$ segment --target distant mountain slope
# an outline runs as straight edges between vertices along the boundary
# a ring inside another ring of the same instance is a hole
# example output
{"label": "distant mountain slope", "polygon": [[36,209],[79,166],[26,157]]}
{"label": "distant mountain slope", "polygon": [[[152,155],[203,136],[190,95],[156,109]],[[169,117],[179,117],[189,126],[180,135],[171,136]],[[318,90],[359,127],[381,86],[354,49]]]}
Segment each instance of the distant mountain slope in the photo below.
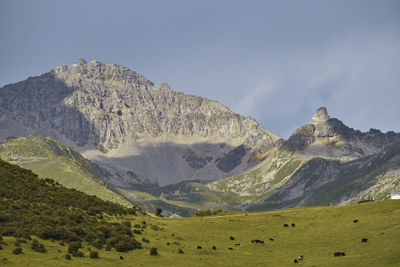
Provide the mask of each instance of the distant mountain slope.
{"label": "distant mountain slope", "polygon": [[156,86],[144,77],[120,65],[95,61],[89,63],[81,59],[69,66],[62,65],[43,75],[0,88],[0,141],[10,136],[24,136],[33,135],[50,136],[82,153],[89,159],[104,165],[120,182],[119,186],[124,186],[133,180],[126,172],[131,172],[144,179],[155,180],[163,184],[175,183],[184,180],[197,179],[214,180],[240,173],[254,165],[249,159],[257,152],[268,150],[281,140],[276,136],[260,127],[255,120],[238,115],[215,101],[174,91],[166,83]]}
{"label": "distant mountain slope", "polygon": [[246,202],[236,208],[261,210],[306,205],[318,205],[347,203],[368,198],[385,199],[390,198],[391,193],[400,192],[400,156],[398,152],[400,141],[400,134],[392,132],[382,133],[378,130],[371,130],[365,133],[351,129],[337,119],[330,119],[325,108],[320,108],[313,117],[311,122],[299,128],[287,141],[259,156],[263,161],[246,172],[216,181],[208,184],[209,188],[217,191],[234,193],[244,196],[249,196]]}
{"label": "distant mountain slope", "polygon": [[258,203],[249,207],[248,210],[261,210],[301,206],[327,205],[325,204],[335,205],[349,203],[362,200],[381,200],[390,198],[391,194],[400,193],[400,142],[391,145],[381,152],[376,154],[364,157],[353,161],[343,162],[337,160],[320,158],[316,157],[311,159],[295,172],[289,180],[277,190],[268,195]]}
{"label": "distant mountain slope", "polygon": [[84,158],[77,152],[61,144],[55,140],[50,138],[45,138],[38,136],[30,136],[16,139],[12,139],[0,144],[0,158],[4,160],[21,166],[30,169],[42,177],[47,178],[51,178],[66,187],[76,189],[90,195],[94,195],[104,200],[115,202],[128,207],[133,206],[130,202],[111,190],[113,188],[103,177],[98,174],[89,161]]}

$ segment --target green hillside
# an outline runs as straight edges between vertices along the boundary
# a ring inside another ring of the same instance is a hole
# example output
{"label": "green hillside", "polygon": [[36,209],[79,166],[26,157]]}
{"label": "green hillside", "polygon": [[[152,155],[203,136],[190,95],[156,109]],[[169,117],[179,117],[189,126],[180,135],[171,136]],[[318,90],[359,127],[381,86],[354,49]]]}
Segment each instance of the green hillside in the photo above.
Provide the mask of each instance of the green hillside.
{"label": "green hillside", "polygon": [[[0,260],[3,265],[11,266],[189,266],[292,266],[299,255],[305,258],[298,263],[309,266],[398,266],[400,259],[400,200],[389,200],[335,207],[334,206],[298,208],[265,212],[226,212],[221,215],[180,219],[150,217],[134,209],[129,209],[74,190],[68,189],[49,179],[40,179],[30,171],[0,160],[0,240]],[[334,252],[345,252],[344,256],[334,257]],[[150,255],[151,248],[156,248],[158,255]],[[66,254],[73,255],[69,261]]]}
{"label": "green hillside", "polygon": [[40,136],[30,136],[27,137],[12,139],[0,144],[0,158],[6,161],[31,170],[42,177],[47,177],[53,179],[66,187],[76,189],[90,195],[95,195],[104,200],[115,202],[128,207],[133,205],[120,195],[112,190],[114,190],[110,184],[106,182],[104,178],[98,174],[89,161],[77,152],[65,146],[53,139],[48,137],[44,138]]}

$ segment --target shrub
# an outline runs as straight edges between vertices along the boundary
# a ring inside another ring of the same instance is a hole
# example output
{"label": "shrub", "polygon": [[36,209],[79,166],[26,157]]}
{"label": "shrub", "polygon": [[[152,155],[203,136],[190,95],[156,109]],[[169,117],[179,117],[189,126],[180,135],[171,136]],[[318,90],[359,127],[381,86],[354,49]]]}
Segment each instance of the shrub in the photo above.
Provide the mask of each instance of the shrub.
{"label": "shrub", "polygon": [[139,230],[134,229],[133,232],[135,234],[141,234],[143,233]]}
{"label": "shrub", "polygon": [[105,250],[107,251],[111,251],[112,246],[109,244],[107,244]]}
{"label": "shrub", "polygon": [[102,244],[103,246],[101,239],[95,239],[95,240],[90,243],[94,246],[94,247],[98,249],[102,249]]}
{"label": "shrub", "polygon": [[142,248],[141,244],[135,240],[130,239],[126,238],[127,239],[120,240],[116,243],[115,247],[116,251],[121,252],[127,251],[135,249]]}
{"label": "shrub", "polygon": [[22,248],[18,247],[14,249],[12,253],[17,255],[22,253]]}
{"label": "shrub", "polygon": [[97,251],[91,251],[89,257],[94,259],[95,258],[99,258],[99,255]]}
{"label": "shrub", "polygon": [[143,242],[147,243],[151,242],[149,240],[143,237],[142,240]]}
{"label": "shrub", "polygon": [[81,242],[73,242],[69,245],[68,250],[68,252],[72,254],[74,254],[74,252],[78,251],[78,249],[82,247]]}
{"label": "shrub", "polygon": [[158,255],[158,253],[157,248],[153,247],[150,249],[150,255]]}
{"label": "shrub", "polygon": [[151,227],[154,231],[158,231],[160,228],[160,227],[156,225],[152,225]]}
{"label": "shrub", "polygon": [[46,252],[46,250],[43,244],[40,244],[37,240],[33,240],[32,245],[33,246],[31,246],[33,250],[37,252],[44,253]]}
{"label": "shrub", "polygon": [[162,215],[161,215],[163,211],[162,208],[157,208],[156,211],[156,216],[162,217]]}
{"label": "shrub", "polygon": [[66,254],[65,257],[67,260],[72,260],[71,255],[70,254]]}
{"label": "shrub", "polygon": [[0,244],[0,250],[4,249],[3,248]]}
{"label": "shrub", "polygon": [[75,251],[72,255],[75,257],[84,257],[84,253],[82,251],[76,250],[78,251]]}
{"label": "shrub", "polygon": [[179,249],[178,252],[180,254],[184,254],[184,251],[181,249]]}

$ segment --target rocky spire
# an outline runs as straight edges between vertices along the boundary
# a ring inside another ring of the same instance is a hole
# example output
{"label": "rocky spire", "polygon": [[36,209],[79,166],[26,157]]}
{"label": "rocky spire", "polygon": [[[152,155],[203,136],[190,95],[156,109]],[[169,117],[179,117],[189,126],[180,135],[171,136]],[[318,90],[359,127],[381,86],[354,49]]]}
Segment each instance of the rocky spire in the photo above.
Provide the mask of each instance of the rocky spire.
{"label": "rocky spire", "polygon": [[327,109],[324,107],[320,107],[316,112],[312,118],[312,123],[327,122],[330,118],[328,114]]}

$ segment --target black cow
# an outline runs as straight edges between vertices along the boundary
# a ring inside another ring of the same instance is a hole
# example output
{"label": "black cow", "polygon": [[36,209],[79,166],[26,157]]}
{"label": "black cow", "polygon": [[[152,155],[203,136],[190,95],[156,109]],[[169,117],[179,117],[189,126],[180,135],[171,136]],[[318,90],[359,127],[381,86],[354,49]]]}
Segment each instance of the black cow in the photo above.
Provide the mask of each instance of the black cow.
{"label": "black cow", "polygon": [[202,249],[202,246],[197,246],[197,249]]}
{"label": "black cow", "polygon": [[269,238],[270,241],[274,241],[274,239],[273,238]]}
{"label": "black cow", "polygon": [[234,249],[230,247],[227,249],[232,250]]}
{"label": "black cow", "polygon": [[345,252],[335,252],[334,255],[334,257],[345,256]]}
{"label": "black cow", "polygon": [[232,236],[231,235],[230,240],[234,240],[236,239]]}
{"label": "black cow", "polygon": [[296,226],[295,223],[292,223],[291,226],[294,227]]}
{"label": "black cow", "polygon": [[366,238],[362,238],[362,242],[367,242],[369,240]]}
{"label": "black cow", "polygon": [[284,224],[283,227],[288,227],[288,224]]}
{"label": "black cow", "polygon": [[359,222],[357,218],[356,220],[353,220],[353,223],[358,223]]}
{"label": "black cow", "polygon": [[125,260],[124,259],[121,255],[120,258],[121,260]]}
{"label": "black cow", "polygon": [[298,260],[296,259],[294,259],[294,263],[298,263]]}
{"label": "black cow", "polygon": [[236,246],[241,246],[241,244],[239,243],[237,244],[234,245]]}
{"label": "black cow", "polygon": [[216,250],[216,246],[212,246],[212,249],[215,250]]}

